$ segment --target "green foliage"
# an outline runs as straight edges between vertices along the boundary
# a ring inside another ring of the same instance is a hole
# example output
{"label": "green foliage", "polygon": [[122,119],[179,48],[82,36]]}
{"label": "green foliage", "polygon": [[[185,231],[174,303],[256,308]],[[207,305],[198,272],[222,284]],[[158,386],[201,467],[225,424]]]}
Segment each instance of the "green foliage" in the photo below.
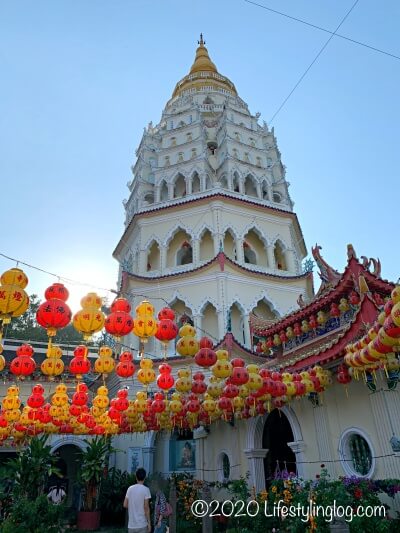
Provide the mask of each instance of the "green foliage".
{"label": "green foliage", "polygon": [[63,505],[54,505],[48,501],[47,496],[43,494],[38,496],[34,499],[20,498],[13,504],[12,511],[3,522],[0,528],[0,533],[59,533],[61,530],[61,525],[64,509]]}
{"label": "green foliage", "polygon": [[82,510],[87,511],[92,511],[97,510],[99,497],[103,480],[105,476],[108,464],[109,454],[114,450],[111,446],[111,442],[109,437],[101,436],[96,436],[93,440],[85,439],[86,448],[81,454],[79,461],[80,469],[78,473],[78,482],[83,489]]}
{"label": "green foliage", "polygon": [[131,474],[120,470],[113,467],[108,470],[107,476],[102,479],[100,496],[99,499],[99,507],[102,512],[102,517],[107,516],[107,522],[112,523],[123,523],[125,515],[125,511],[123,507],[123,503],[125,498],[128,487],[136,483],[136,479],[135,474]]}
{"label": "green foliage", "polygon": [[12,495],[13,498],[24,498],[32,500],[45,491],[49,479],[52,474],[61,475],[56,465],[58,459],[51,452],[51,447],[46,444],[48,436],[46,435],[31,437],[27,447],[19,452],[16,458],[12,458],[7,461],[1,469],[0,474],[0,493]]}

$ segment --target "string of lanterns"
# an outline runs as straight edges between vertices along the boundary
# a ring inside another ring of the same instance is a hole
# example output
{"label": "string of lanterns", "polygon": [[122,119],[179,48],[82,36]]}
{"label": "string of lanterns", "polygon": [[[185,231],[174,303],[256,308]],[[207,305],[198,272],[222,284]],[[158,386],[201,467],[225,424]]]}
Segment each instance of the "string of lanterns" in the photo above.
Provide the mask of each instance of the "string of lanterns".
{"label": "string of lanterns", "polygon": [[397,357],[400,347],[400,286],[396,286],[391,292],[391,296],[384,305],[383,310],[378,316],[377,320],[363,337],[354,343],[350,344],[346,347],[346,353],[344,357],[344,364],[340,369],[340,379],[349,382],[353,375],[357,380],[361,374],[369,386],[374,390],[376,378],[376,370],[383,369],[387,375],[389,387],[392,388],[396,385],[399,378],[400,363]]}

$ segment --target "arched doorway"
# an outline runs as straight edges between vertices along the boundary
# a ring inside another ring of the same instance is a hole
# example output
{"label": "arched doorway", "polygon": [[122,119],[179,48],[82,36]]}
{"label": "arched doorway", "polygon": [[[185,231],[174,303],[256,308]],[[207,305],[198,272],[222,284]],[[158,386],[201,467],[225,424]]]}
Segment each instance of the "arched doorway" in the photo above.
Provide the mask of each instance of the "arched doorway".
{"label": "arched doorway", "polygon": [[264,469],[266,484],[272,479],[280,475],[284,476],[292,472],[296,474],[296,455],[288,444],[294,442],[294,437],[292,429],[288,419],[282,411],[278,409],[274,409],[268,416],[264,426],[262,440],[262,447],[268,451],[264,459]]}
{"label": "arched doorway", "polygon": [[81,447],[72,443],[61,444],[53,446],[53,454],[58,458],[56,466],[59,468],[62,477],[52,476],[49,482],[49,488],[52,486],[62,486],[65,490],[67,494],[67,498],[66,503],[68,507],[79,509],[80,501],[80,490],[76,483],[77,479],[77,475],[79,468],[79,462],[82,451]]}

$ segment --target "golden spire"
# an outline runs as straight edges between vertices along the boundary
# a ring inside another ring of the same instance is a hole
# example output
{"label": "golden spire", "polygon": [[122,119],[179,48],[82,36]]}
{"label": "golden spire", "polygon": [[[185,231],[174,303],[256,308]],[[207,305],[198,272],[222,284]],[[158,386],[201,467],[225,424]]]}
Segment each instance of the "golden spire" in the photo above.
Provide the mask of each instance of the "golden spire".
{"label": "golden spire", "polygon": [[234,84],[227,78],[219,73],[215,65],[210,59],[207,48],[205,46],[206,42],[203,38],[203,34],[201,32],[197,48],[194,62],[188,75],[178,82],[173,93],[173,97],[174,97],[189,89],[195,88],[200,89],[207,80],[207,86],[212,86],[218,89],[223,89],[228,91],[237,96],[237,93]]}
{"label": "golden spire", "polygon": [[205,41],[203,41],[203,35],[201,32],[200,36],[200,40],[198,42],[199,45],[196,51],[196,55],[195,60],[190,70],[190,74],[193,74],[194,72],[207,71],[217,72],[217,69],[215,65],[210,59],[207,48],[205,46]]}

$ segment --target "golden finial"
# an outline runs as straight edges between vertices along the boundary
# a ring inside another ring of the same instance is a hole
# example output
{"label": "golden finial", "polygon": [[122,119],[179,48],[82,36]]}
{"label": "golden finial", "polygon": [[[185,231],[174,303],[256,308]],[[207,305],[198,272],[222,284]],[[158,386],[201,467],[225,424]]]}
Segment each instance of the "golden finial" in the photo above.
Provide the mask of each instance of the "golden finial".
{"label": "golden finial", "polygon": [[204,34],[200,33],[200,41],[199,39],[198,43],[200,46],[204,46],[206,43],[207,42],[203,41],[203,35]]}

